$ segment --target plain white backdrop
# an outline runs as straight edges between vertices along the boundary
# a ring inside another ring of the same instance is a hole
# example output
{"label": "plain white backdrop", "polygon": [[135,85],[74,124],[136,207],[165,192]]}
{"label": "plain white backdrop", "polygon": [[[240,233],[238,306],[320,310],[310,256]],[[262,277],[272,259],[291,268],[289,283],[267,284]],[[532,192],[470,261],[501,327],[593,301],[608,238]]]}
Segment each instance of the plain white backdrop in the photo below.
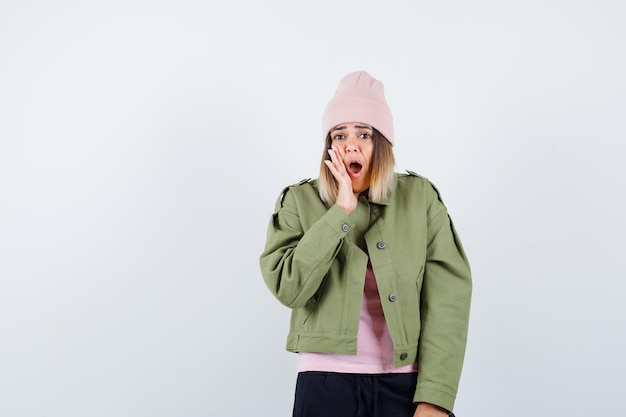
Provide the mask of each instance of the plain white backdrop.
{"label": "plain white backdrop", "polygon": [[431,179],[440,189],[470,258],[475,280],[469,343],[456,409],[458,417],[619,415],[626,371],[624,280],[626,92],[626,5],[622,0],[430,1],[152,1],[0,1],[0,417],[229,417],[290,415],[295,381],[295,356],[284,350],[289,314],[266,290],[257,265],[269,217],[282,187],[317,175],[322,150],[321,113],[343,74],[364,69],[383,81],[395,119],[397,171],[414,170]]}

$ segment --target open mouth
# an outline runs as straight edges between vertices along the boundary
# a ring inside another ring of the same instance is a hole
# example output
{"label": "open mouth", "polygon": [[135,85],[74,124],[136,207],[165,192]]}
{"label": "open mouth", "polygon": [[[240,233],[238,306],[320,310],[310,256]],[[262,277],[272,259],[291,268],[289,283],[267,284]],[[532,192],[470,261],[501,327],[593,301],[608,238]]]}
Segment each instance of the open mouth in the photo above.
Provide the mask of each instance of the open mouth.
{"label": "open mouth", "polygon": [[349,169],[351,173],[356,174],[358,174],[362,169],[362,165],[357,162],[351,162],[349,165]]}

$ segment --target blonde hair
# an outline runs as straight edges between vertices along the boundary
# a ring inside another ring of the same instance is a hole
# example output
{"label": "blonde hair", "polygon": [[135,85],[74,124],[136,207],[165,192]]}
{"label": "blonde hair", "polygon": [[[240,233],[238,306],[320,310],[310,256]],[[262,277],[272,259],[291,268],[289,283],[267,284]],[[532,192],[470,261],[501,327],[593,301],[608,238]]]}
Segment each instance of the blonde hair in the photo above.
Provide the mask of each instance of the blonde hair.
{"label": "blonde hair", "polygon": [[[371,202],[378,203],[386,201],[395,188],[395,176],[394,172],[395,162],[392,145],[381,133],[374,129],[372,137],[374,142],[374,147],[370,180],[368,195]],[[321,199],[329,206],[333,205],[336,200],[338,192],[338,185],[336,180],[327,166],[324,161],[329,159],[328,150],[331,146],[331,137],[328,133],[326,140],[325,146],[322,157],[319,180],[319,194]]]}

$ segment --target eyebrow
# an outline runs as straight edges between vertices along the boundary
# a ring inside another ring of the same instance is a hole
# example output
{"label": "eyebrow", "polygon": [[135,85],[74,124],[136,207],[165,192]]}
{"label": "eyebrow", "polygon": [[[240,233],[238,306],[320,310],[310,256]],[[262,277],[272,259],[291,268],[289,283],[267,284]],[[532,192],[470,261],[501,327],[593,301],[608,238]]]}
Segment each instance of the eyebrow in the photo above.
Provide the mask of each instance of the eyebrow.
{"label": "eyebrow", "polygon": [[[373,130],[372,126],[358,125],[353,126],[358,129],[366,129]],[[341,130],[346,129],[346,126],[338,126],[330,130],[331,133],[337,130]]]}

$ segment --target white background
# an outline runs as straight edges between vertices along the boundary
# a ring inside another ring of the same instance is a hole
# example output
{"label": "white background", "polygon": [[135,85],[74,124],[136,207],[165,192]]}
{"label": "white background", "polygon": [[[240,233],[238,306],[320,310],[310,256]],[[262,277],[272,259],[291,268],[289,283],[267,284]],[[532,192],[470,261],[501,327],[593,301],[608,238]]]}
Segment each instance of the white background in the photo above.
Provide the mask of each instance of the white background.
{"label": "white background", "polygon": [[281,187],[317,175],[322,150],[321,113],[342,75],[362,68],[383,81],[395,119],[397,170],[412,169],[431,179],[440,189],[470,257],[475,283],[467,356],[455,412],[461,417],[620,415],[626,369],[624,278],[626,174],[623,163],[626,128],[626,4],[620,0],[400,1],[53,1],[0,1],[0,417],[155,416],[159,417],[290,416],[295,380],[295,355],[283,351],[290,313],[265,288],[257,265],[270,215]]}

